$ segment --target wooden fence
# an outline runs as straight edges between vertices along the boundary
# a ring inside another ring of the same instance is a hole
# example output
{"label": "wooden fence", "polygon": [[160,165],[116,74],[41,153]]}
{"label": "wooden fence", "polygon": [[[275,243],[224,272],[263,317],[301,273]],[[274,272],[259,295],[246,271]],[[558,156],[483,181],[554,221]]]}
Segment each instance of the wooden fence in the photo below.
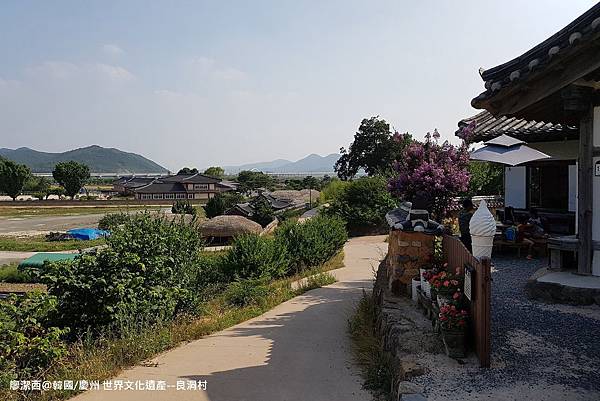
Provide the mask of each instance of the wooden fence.
{"label": "wooden fence", "polygon": [[489,258],[476,259],[466,248],[457,236],[444,235],[442,242],[444,260],[450,268],[458,268],[463,275],[467,267],[471,272],[471,338],[474,340],[475,350],[482,367],[490,367],[491,339],[491,262]]}

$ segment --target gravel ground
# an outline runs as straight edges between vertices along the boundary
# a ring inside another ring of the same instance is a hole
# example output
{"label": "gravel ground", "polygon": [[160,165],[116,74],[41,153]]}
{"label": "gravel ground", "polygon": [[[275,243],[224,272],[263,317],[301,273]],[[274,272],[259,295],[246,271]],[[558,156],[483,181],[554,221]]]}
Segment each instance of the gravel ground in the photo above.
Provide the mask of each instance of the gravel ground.
{"label": "gravel ground", "polygon": [[466,363],[434,370],[413,380],[423,385],[428,400],[576,400],[600,400],[600,306],[584,306],[553,305],[527,300],[524,291],[524,286],[529,276],[547,263],[545,259],[530,261],[507,256],[495,256],[492,277],[492,369],[479,369],[474,358],[468,359]]}

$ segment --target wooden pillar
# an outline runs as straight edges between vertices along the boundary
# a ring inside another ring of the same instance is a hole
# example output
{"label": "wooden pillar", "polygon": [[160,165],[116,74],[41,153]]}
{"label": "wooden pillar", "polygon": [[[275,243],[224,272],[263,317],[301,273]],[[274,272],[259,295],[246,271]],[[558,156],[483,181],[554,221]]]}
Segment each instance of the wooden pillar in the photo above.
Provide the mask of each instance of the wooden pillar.
{"label": "wooden pillar", "polygon": [[592,271],[592,261],[593,249],[592,245],[593,181],[594,174],[593,169],[593,108],[590,103],[590,107],[585,111],[580,120],[578,171],[578,213],[577,211],[579,248],[578,253],[578,274],[590,275]]}

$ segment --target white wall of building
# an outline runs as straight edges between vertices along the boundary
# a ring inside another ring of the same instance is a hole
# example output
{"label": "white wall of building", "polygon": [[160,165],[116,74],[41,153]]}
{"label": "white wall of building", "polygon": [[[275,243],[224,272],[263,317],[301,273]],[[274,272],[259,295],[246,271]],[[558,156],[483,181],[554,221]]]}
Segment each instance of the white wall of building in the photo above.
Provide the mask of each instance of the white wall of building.
{"label": "white wall of building", "polygon": [[518,166],[514,167],[505,167],[505,206],[511,206],[515,208],[526,208],[526,167],[522,166]]}

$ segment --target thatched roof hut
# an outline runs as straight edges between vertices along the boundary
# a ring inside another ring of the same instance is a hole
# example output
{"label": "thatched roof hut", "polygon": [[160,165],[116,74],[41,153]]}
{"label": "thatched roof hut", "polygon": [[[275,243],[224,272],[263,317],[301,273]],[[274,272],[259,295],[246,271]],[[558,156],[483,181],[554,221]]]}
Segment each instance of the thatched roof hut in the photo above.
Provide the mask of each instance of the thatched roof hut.
{"label": "thatched roof hut", "polygon": [[224,238],[230,238],[242,234],[250,233],[259,234],[262,232],[262,228],[260,224],[241,216],[233,215],[221,215],[200,223],[200,229],[203,237]]}
{"label": "thatched roof hut", "polygon": [[300,190],[277,190],[270,193],[274,198],[281,199],[287,199],[296,202],[302,202],[307,203],[312,200],[312,202],[316,202],[318,200],[320,193],[319,191],[312,189],[304,189]]}

